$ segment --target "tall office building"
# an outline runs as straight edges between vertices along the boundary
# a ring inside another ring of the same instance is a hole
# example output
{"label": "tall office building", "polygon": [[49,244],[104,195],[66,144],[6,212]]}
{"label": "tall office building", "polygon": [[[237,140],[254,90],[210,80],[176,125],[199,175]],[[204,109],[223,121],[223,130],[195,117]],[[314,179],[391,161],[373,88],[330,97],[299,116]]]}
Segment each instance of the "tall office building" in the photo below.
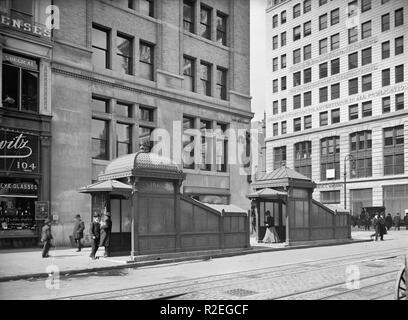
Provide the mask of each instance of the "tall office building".
{"label": "tall office building", "polygon": [[[318,184],[313,197],[323,203],[340,204],[358,215],[364,206],[385,206],[388,213],[403,215],[408,206],[408,47],[408,2],[403,0],[280,0],[268,1],[266,12],[267,20],[267,37],[268,77],[266,139],[266,166],[269,171],[281,166],[284,161],[288,166],[313,179]],[[344,192],[344,174],[346,174],[346,192]]]}
{"label": "tall office building", "polygon": [[[35,202],[41,200],[50,203],[50,212],[54,220],[53,230],[57,245],[68,243],[72,230],[74,215],[81,214],[88,223],[92,213],[101,209],[104,200],[77,192],[78,188],[91,184],[111,160],[126,154],[138,152],[141,144],[154,148],[154,129],[163,129],[171,138],[164,143],[163,152],[177,162],[187,175],[182,187],[182,192],[203,202],[236,205],[247,209],[248,177],[240,172],[240,165],[229,165],[229,157],[236,156],[227,151],[232,142],[225,138],[228,129],[248,131],[252,117],[249,92],[249,2],[245,0],[158,1],[152,0],[99,0],[79,1],[75,0],[33,1],[3,0],[2,5],[2,26],[0,42],[0,56],[3,60],[3,96],[0,114],[11,118],[2,124],[0,141],[9,141],[20,134],[14,124],[21,124],[25,139],[32,140],[35,169],[25,168],[11,176],[8,172],[11,167],[0,158],[0,179],[6,179],[0,187],[8,192],[7,198],[0,195],[2,208],[18,207],[19,202],[33,210]],[[46,6],[53,4],[55,28],[51,31],[43,26],[50,16]],[[218,129],[219,135],[194,138],[188,129],[196,129],[202,133]],[[126,210],[126,204],[117,199],[110,206],[119,216],[121,210]],[[117,219],[113,232],[123,231],[131,226]],[[9,184],[15,182],[27,189],[23,194],[11,188]],[[11,200],[28,194],[30,201]],[[31,223],[35,223],[35,216],[30,214]]]}

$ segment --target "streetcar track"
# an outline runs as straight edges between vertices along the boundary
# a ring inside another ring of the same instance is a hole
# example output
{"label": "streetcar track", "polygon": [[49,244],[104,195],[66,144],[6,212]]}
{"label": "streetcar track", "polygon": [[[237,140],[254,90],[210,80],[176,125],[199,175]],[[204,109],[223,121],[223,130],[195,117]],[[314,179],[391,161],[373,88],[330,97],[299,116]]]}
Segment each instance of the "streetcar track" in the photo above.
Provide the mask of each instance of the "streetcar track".
{"label": "streetcar track", "polygon": [[[384,250],[377,250],[369,255],[364,256],[364,258],[371,257],[371,259],[360,260],[355,262],[347,260],[351,257],[359,256],[361,259],[361,254],[355,254],[332,259],[328,258],[302,263],[300,265],[295,263],[286,265],[278,266],[279,269],[290,266],[292,266],[289,273],[288,270],[279,270],[280,274],[284,271],[286,275],[318,271],[355,263],[363,263],[369,261],[382,260],[392,257],[377,257],[372,257],[372,254],[376,252],[384,252]],[[150,290],[143,291],[143,288],[148,288],[166,285],[179,284],[168,288],[164,288],[163,291],[169,290],[180,289],[190,287],[195,284],[191,284],[192,281],[198,282],[202,279],[208,279],[209,276],[185,280],[181,282],[189,282],[186,284],[180,284],[180,281],[174,281],[157,285],[150,285],[139,287],[109,291],[65,297],[61,297],[56,299],[67,299],[84,298],[92,296],[102,296],[107,293],[108,297],[102,297],[99,299],[104,300],[118,298],[128,296],[128,295],[141,296],[157,292],[157,288],[153,288]],[[247,271],[241,271],[223,274],[216,276],[216,278],[232,276],[232,277],[220,281],[232,281],[236,279],[240,279],[240,283],[247,283],[253,281],[253,278],[242,282],[242,279],[246,274],[261,271],[270,270],[270,268],[264,268],[254,269]],[[198,292],[208,290],[209,288],[213,289],[225,287],[225,284],[217,286],[211,286],[212,283],[220,282],[219,278],[199,283],[196,285],[204,287],[196,290],[189,291],[179,294],[179,296],[192,294]],[[312,265],[322,261],[329,261],[332,265],[321,267]],[[282,274],[275,275],[271,274],[271,276],[266,276],[263,280],[276,278],[282,276]],[[166,297],[170,299],[176,295],[172,294],[171,295],[152,298],[155,299],[166,299]],[[387,252],[389,254],[394,251],[400,253],[401,249],[397,248]],[[134,290],[140,290],[139,293],[122,292],[125,291],[131,291]],[[303,269],[305,264],[312,269],[306,270]],[[346,263],[338,264],[339,261],[349,261]],[[392,256],[395,258],[401,256],[402,254]],[[121,293],[114,296],[115,292]]]}

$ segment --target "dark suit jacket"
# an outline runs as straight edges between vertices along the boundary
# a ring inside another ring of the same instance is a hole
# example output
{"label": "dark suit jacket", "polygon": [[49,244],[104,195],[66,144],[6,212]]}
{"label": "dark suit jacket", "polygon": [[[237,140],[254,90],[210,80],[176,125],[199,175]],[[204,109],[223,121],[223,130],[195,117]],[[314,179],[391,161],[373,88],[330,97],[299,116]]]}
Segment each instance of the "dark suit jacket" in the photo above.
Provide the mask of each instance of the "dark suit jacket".
{"label": "dark suit jacket", "polygon": [[76,221],[74,227],[73,231],[73,235],[74,239],[82,239],[84,236],[84,232],[85,226],[83,221]]}
{"label": "dark suit jacket", "polygon": [[100,246],[103,246],[108,247],[110,244],[110,238],[112,226],[112,222],[110,218],[109,220],[106,220],[104,225],[102,226],[101,227],[101,233]]}
{"label": "dark suit jacket", "polygon": [[274,218],[270,216],[269,216],[265,222],[266,227],[268,227],[269,228],[274,226]]}
{"label": "dark suit jacket", "polygon": [[95,239],[100,239],[101,234],[100,231],[100,224],[95,222],[92,222],[90,226],[90,234],[91,238],[95,236],[97,238]]}

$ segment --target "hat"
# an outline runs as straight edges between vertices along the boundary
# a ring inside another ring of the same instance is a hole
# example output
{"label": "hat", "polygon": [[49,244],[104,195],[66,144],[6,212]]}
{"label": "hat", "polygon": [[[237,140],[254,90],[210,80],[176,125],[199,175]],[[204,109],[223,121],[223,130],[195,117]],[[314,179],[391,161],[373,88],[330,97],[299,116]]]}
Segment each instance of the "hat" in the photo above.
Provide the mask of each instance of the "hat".
{"label": "hat", "polygon": [[80,218],[82,217],[78,214],[74,217],[76,218]]}

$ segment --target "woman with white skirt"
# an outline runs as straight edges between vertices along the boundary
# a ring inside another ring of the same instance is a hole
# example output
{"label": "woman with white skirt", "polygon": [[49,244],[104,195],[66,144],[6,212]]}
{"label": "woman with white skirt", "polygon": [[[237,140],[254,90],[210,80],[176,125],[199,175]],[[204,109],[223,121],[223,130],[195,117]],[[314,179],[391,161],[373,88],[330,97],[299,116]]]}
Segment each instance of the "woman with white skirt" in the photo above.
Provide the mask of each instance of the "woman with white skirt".
{"label": "woman with white skirt", "polygon": [[279,237],[276,230],[274,226],[274,220],[271,216],[271,214],[269,210],[265,212],[266,219],[265,224],[266,228],[266,232],[263,241],[265,243],[270,243],[272,242],[279,243],[280,241]]}

